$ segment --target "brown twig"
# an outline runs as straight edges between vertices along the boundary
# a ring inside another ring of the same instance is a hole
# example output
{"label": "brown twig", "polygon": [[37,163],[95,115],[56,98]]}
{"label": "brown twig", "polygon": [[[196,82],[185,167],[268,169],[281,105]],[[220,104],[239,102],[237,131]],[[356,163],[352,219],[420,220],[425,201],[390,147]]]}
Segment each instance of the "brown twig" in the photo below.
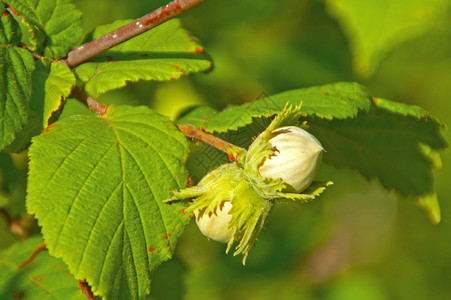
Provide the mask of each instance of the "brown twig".
{"label": "brown twig", "polygon": [[89,285],[86,281],[87,280],[77,280],[78,282],[78,284],[82,291],[87,297],[89,300],[93,300],[95,299],[92,291],[90,286]]}
{"label": "brown twig", "polygon": [[105,51],[138,35],[161,24],[170,19],[203,2],[205,0],[174,0],[166,5],[120,28],[109,33],[90,42],[84,44],[70,51],[67,58],[64,62],[71,68],[72,68],[96,56]]}
{"label": "brown twig", "polygon": [[240,153],[243,153],[244,149],[233,144],[227,142],[217,137],[199,129],[189,124],[184,124],[182,125],[177,125],[178,129],[186,136],[191,138],[195,138],[204,142],[226,153],[232,162],[236,161],[237,158]]}
{"label": "brown twig", "polygon": [[25,261],[18,266],[18,269],[22,269],[23,268],[29,264],[35,259],[38,254],[45,250],[46,250],[46,245],[47,244],[43,243],[39,245]]}
{"label": "brown twig", "polygon": [[110,106],[101,102],[100,102],[94,98],[87,95],[82,87],[77,86],[72,88],[71,95],[73,97],[85,105],[92,111],[96,113],[97,115],[101,117],[105,115],[109,107]]}

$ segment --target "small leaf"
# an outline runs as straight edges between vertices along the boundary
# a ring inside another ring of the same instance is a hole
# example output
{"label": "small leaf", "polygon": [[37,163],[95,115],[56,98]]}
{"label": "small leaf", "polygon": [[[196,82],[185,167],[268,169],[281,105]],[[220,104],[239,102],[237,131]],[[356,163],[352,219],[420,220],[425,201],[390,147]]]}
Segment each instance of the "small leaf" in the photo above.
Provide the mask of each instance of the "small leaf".
{"label": "small leaf", "polygon": [[338,119],[342,119],[354,117],[361,111],[366,111],[371,108],[371,100],[372,98],[366,88],[356,83],[338,83],[333,84],[290,91],[285,92],[238,106],[232,106],[217,114],[211,111],[207,115],[201,118],[193,113],[198,114],[198,111],[193,111],[180,120],[181,123],[188,122],[196,126],[205,128],[208,132],[224,132],[230,130],[234,130],[252,123],[254,118],[267,117],[281,112],[287,103],[297,106],[301,103],[301,115],[330,119],[334,118]]}
{"label": "small leaf", "polygon": [[36,214],[51,255],[63,258],[76,278],[86,278],[96,294],[109,298],[115,298],[127,288],[135,298],[142,298],[150,292],[151,272],[162,262],[171,258],[176,242],[190,218],[180,213],[184,206],[180,204],[167,205],[161,201],[170,197],[172,190],[186,187],[187,174],[183,164],[188,152],[186,139],[167,118],[159,115],[144,107],[110,107],[104,118],[89,116],[74,116],[55,122],[41,135],[33,139],[33,143],[29,150],[30,162],[27,207],[30,213]]}
{"label": "small leaf", "polygon": [[1,25],[0,30],[0,43],[5,44],[19,45],[21,38],[20,24],[19,26],[18,22],[14,18],[9,11],[5,9],[3,2],[0,2],[0,10],[3,14],[0,20]]}
{"label": "small leaf", "polygon": [[[86,83],[85,89],[91,96],[96,97],[110,90],[124,87],[127,82],[133,82],[141,80],[155,80],[162,81],[173,80],[193,72],[205,71],[211,68],[211,62],[204,53],[204,49],[182,28],[179,20],[173,19],[126,42],[114,47],[95,58],[93,62],[84,63],[75,69],[77,76]],[[98,27],[94,33],[93,38],[99,37],[133,21],[131,20],[121,20],[109,25]]]}
{"label": "small leaf", "polygon": [[7,0],[8,4],[20,15],[24,23],[33,33],[32,38],[28,41],[31,49],[52,58],[61,58],[67,55],[68,51],[76,45],[80,41],[82,32],[81,21],[81,14],[69,0]]}
{"label": "small leaf", "polygon": [[6,40],[0,38],[0,151],[13,142],[18,134],[27,122],[29,102],[31,97],[31,80],[34,67],[34,61],[32,55],[27,51],[18,47],[13,46],[9,44],[5,44]]}
{"label": "small leaf", "polygon": [[56,62],[50,63],[47,59],[35,61],[36,68],[33,72],[32,79],[32,93],[28,111],[28,119],[24,127],[17,133],[13,142],[3,150],[11,152],[21,152],[29,145],[32,137],[38,135],[49,123],[51,118],[55,119],[55,114],[60,111],[64,103],[64,99],[70,94],[72,86],[75,85],[75,77],[68,67],[60,63]]}
{"label": "small leaf", "polygon": [[45,84],[45,103],[43,119],[43,128],[47,127],[50,118],[54,112],[61,108],[63,99],[67,97],[70,93],[72,88],[75,84],[75,76],[67,66],[61,63],[55,62],[51,64],[50,73]]}
{"label": "small leaf", "polygon": [[72,277],[68,270],[66,265],[59,259],[52,257],[45,251],[38,254],[30,264],[26,265],[19,270],[19,266],[25,261],[42,242],[41,237],[32,237],[23,242],[15,244],[8,249],[0,252],[0,274],[0,298],[3,299],[53,299],[78,299],[82,300],[87,298],[81,292],[76,280]]}
{"label": "small leaf", "polygon": [[327,0],[326,3],[330,14],[338,20],[341,24],[350,41],[353,54],[354,66],[355,71],[360,75],[364,77],[370,76],[375,70],[387,53],[407,40],[415,38],[421,35],[433,26],[437,19],[446,17],[444,14],[450,6],[450,1],[446,0],[432,0],[428,1],[418,0],[372,0],[368,1],[352,0]]}
{"label": "small leaf", "polygon": [[417,197],[417,204],[426,211],[430,220],[431,224],[436,224],[440,223],[441,219],[441,215],[440,206],[437,198],[437,194],[436,193],[432,193],[430,194]]}

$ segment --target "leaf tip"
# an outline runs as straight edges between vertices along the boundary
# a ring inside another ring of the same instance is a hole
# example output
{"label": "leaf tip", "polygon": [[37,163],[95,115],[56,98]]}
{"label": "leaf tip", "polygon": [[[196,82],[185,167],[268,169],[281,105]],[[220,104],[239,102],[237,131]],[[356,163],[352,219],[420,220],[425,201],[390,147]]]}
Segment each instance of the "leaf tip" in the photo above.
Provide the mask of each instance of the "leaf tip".
{"label": "leaf tip", "polygon": [[430,222],[435,225],[439,224],[441,220],[441,212],[436,192],[431,194],[429,194],[420,196],[416,199],[417,205],[424,209],[428,215]]}

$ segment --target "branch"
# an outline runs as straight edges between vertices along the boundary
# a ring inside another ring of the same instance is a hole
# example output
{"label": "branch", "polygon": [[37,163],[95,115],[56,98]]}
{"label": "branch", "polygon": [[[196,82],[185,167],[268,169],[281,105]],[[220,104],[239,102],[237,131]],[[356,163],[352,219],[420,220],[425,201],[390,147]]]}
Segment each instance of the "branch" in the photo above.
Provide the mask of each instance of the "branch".
{"label": "branch", "polygon": [[233,144],[227,142],[217,137],[199,129],[189,124],[185,124],[183,125],[177,125],[178,129],[186,136],[191,138],[195,138],[204,142],[224,152],[228,155],[230,161],[235,162],[239,154],[243,153],[246,150]]}
{"label": "branch", "polygon": [[111,48],[153,28],[203,2],[205,0],[174,0],[166,5],[120,28],[92,41],[84,44],[70,51],[66,60],[64,61],[68,67],[72,68],[90,59]]}
{"label": "branch", "polygon": [[89,300],[94,300],[95,298],[91,289],[86,280],[78,280],[78,284],[82,291],[86,296]]}
{"label": "branch", "polygon": [[84,90],[83,88],[76,86],[77,87],[73,87],[71,93],[71,97],[75,98],[80,102],[87,106],[90,110],[96,113],[99,117],[103,117],[106,113],[109,107],[109,105],[100,102],[94,98],[87,95]]}

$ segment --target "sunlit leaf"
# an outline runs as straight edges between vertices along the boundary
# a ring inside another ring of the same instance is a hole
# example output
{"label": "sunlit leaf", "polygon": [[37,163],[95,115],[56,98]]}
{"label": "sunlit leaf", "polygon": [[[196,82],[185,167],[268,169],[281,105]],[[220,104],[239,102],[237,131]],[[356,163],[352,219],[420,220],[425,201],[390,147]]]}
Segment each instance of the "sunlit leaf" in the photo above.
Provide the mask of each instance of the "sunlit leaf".
{"label": "sunlit leaf", "polygon": [[197,109],[189,113],[179,120],[180,124],[186,122],[205,129],[210,132],[223,132],[237,129],[252,123],[254,118],[265,117],[271,116],[278,113],[285,107],[286,102],[296,106],[302,103],[301,111],[301,115],[306,116],[313,116],[328,119],[342,119],[355,117],[361,111],[366,111],[371,108],[371,96],[366,88],[356,83],[347,83],[343,82],[334,84],[295,90],[285,92],[238,106],[232,106],[219,113],[208,111],[208,115],[200,116],[203,113]]}
{"label": "sunlit leaf", "polygon": [[34,68],[34,61],[31,53],[17,46],[18,41],[14,37],[16,33],[14,31],[17,27],[10,14],[0,19],[0,151],[14,141],[17,135],[27,122],[28,118],[28,109],[31,96],[31,84],[32,72]]}
{"label": "sunlit leaf", "polygon": [[70,95],[71,89],[75,84],[75,76],[67,66],[61,63],[56,62],[51,64],[50,72],[48,77],[45,83],[45,101],[43,119],[43,129],[47,126],[50,118],[54,112],[61,108],[63,99]]}
{"label": "sunlit leaf", "polygon": [[183,165],[187,155],[186,139],[167,118],[157,114],[145,107],[111,106],[104,118],[89,116],[75,116],[60,120],[48,127],[45,133],[35,138],[30,149],[30,167],[27,205],[29,212],[35,214],[41,226],[45,240],[52,255],[63,258],[76,278],[86,278],[97,294],[107,297],[116,297],[127,288],[134,297],[142,297],[150,292],[151,272],[162,262],[171,258],[176,242],[190,218],[181,213],[184,204],[167,205],[161,202],[172,194],[172,190],[185,187],[187,175]]}
{"label": "sunlit leaf", "polygon": [[66,56],[68,51],[76,45],[80,41],[82,32],[81,21],[81,14],[69,0],[9,0],[6,1],[15,12],[19,14],[25,24],[33,34],[29,41],[30,47],[38,52],[49,56],[53,58],[60,58]]}
{"label": "sunlit leaf", "polygon": [[[95,58],[93,62],[87,62],[77,67],[75,71],[79,78],[86,83],[86,90],[91,96],[96,97],[108,91],[125,86],[127,82],[133,82],[141,80],[152,80],[163,81],[174,80],[189,73],[205,71],[211,68],[212,64],[208,57],[204,54],[204,49],[182,28],[179,20],[173,19],[126,42],[114,47]],[[133,20],[121,20],[112,24],[98,27],[93,34],[93,38],[99,37],[132,21]]]}

